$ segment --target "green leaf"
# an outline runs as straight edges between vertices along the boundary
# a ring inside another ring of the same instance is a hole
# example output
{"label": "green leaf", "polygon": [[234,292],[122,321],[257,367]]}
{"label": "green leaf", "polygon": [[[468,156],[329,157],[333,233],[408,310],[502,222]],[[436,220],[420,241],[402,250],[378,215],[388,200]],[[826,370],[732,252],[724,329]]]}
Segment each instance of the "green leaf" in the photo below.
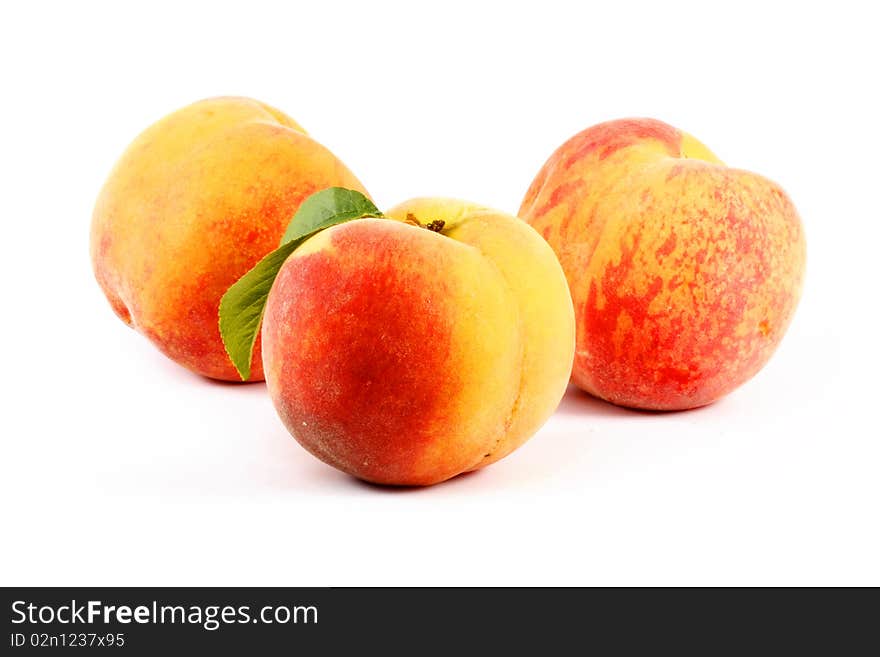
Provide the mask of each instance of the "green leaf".
{"label": "green leaf", "polygon": [[359,192],[341,187],[331,187],[311,195],[302,203],[281,240],[281,245],[311,234],[326,227],[348,220],[368,216],[381,217],[382,215],[372,201]]}
{"label": "green leaf", "polygon": [[221,336],[226,350],[243,381],[250,379],[253,350],[259,332],[267,298],[279,270],[291,253],[310,237],[328,227],[348,221],[365,217],[381,217],[382,215],[371,201],[359,192],[338,187],[332,187],[313,194],[303,202],[289,224],[279,248],[267,255],[227,290],[221,300],[219,308],[219,324]]}

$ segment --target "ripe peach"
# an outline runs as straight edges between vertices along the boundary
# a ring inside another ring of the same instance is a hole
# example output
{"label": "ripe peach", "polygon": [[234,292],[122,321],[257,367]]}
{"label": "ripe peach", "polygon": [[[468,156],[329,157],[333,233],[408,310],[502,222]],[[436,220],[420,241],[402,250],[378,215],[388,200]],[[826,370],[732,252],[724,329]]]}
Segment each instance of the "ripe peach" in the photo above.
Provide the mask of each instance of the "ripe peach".
{"label": "ripe peach", "polygon": [[[167,116],[146,130],[130,145],[112,171],[97,200],[91,227],[91,257],[96,277],[117,316],[150,339],[165,355],[193,371],[212,378],[241,381],[222,345],[218,327],[218,304],[226,289],[276,246],[301,201],[317,190],[336,185],[364,191],[358,180],[332,153],[311,138],[291,119],[270,106],[247,98],[215,98],[198,102]],[[252,380],[263,379],[258,358]]]}
{"label": "ripe peach", "polygon": [[564,275],[551,249],[530,226],[511,216],[460,201],[421,199],[402,204],[387,213],[390,219],[363,219],[334,226],[309,239],[285,262],[271,290],[262,322],[263,365],[269,392],[286,427],[308,451],[336,468],[371,482],[404,485],[429,485],[492,463],[520,446],[540,427],[559,403],[569,378],[574,346],[574,315]]}
{"label": "ripe peach", "polygon": [[778,185],[758,175],[724,166],[706,147],[689,135],[650,118],[606,122],[585,130],[562,145],[545,164],[525,195],[519,214],[543,235],[557,253],[567,276],[576,309],[577,345],[572,381],[585,391],[620,405],[647,409],[670,410],[697,407],[718,399],[751,378],[770,358],[791,320],[801,292],[805,260],[805,241],[800,219],[790,199]]}

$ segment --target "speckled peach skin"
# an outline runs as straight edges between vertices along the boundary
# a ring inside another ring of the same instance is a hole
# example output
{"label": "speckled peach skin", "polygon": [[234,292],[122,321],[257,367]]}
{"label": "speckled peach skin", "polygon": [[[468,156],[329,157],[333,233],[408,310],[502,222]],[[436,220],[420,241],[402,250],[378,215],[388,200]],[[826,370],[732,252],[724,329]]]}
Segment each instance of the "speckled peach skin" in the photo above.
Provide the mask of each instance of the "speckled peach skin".
{"label": "speckled peach skin", "polygon": [[569,282],[576,312],[577,344],[572,381],[585,391],[619,405],[646,409],[669,410],[693,408],[713,402],[748,380],[767,362],[787,329],[800,297],[805,265],[805,241],[800,219],[790,199],[778,185],[757,174],[724,166],[701,142],[666,124],[649,118],[607,122],[581,132],[560,147],[545,164],[527,192],[519,214],[544,236],[558,255]]}
{"label": "speckled peach skin", "polygon": [[[198,374],[222,380],[241,381],[221,342],[218,325],[218,305],[225,290],[277,245],[300,203],[312,193],[334,185],[364,191],[359,181],[332,153],[311,138],[292,120],[274,108],[251,99],[230,97],[202,100],[161,119],[136,138],[118,161],[101,191],[93,213],[90,252],[96,278],[119,318],[149,338],[168,357]],[[252,380],[263,380],[258,343]]]}
{"label": "speckled peach skin", "polygon": [[[399,485],[429,485],[488,464],[504,456],[528,439],[557,407],[569,378],[574,346],[574,317],[564,275],[549,246],[523,222],[502,213],[457,201],[419,199],[390,210],[386,219],[365,219],[339,225],[314,236],[287,260],[275,281],[267,303],[262,330],[264,370],[271,398],[289,431],[312,454],[343,471],[367,481]],[[442,234],[402,222],[408,214],[425,223],[440,219],[447,222]]]}

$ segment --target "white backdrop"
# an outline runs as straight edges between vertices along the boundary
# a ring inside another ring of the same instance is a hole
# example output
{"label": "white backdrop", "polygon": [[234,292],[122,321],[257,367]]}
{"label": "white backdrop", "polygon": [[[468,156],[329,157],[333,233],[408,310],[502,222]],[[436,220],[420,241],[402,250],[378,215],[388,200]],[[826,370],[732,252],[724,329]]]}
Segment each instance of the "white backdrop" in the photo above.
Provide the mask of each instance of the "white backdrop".
{"label": "white backdrop", "polygon": [[[822,10],[809,3],[602,3],[339,3],[324,0],[306,3],[4,3],[0,9],[0,176],[3,206],[2,421],[0,583],[7,585],[718,584],[880,584],[880,450],[875,415],[878,380],[878,120],[876,19],[867,13],[871,3],[837,2]],[[139,131],[171,110],[200,98],[221,94],[249,95],[280,107],[348,164],[383,208],[416,195],[455,195],[515,212],[529,182],[551,151],[572,134],[599,121],[626,116],[658,117],[696,135],[729,164],[758,171],[780,182],[793,197],[805,223],[809,255],[804,298],[775,359],[753,380],[714,406],[686,413],[654,415],[624,411],[570,390],[559,411],[525,447],[489,469],[425,490],[391,490],[360,484],[313,459],[284,431],[261,385],[222,385],[195,377],[167,360],[114,317],[91,275],[87,229],[95,197],[114,160]]]}

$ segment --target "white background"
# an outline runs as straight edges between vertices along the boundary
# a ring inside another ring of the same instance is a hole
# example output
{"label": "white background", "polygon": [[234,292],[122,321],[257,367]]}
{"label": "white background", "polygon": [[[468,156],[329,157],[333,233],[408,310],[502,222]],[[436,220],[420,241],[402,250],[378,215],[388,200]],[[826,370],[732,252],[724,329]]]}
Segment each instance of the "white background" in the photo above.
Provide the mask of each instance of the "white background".
{"label": "white background", "polygon": [[[2,184],[2,423],[0,583],[7,585],[722,584],[880,584],[877,304],[880,172],[877,19],[867,13],[871,3],[836,2],[821,10],[808,3],[556,3],[336,3],[325,0],[306,3],[3,3],[0,13],[0,180]],[[755,170],[779,181],[796,201],[806,227],[809,255],[804,300],[774,360],[752,381],[712,407],[674,415],[624,411],[570,390],[558,412],[524,448],[484,471],[425,490],[389,490],[359,483],[313,459],[285,432],[261,385],[224,385],[197,378],[170,362],[115,318],[93,279],[88,256],[88,229],[94,199],[112,164],[136,133],[168,112],[199,98],[223,94],[249,95],[279,106],[347,163],[383,208],[416,195],[456,195],[515,212],[530,181],[548,155],[570,135],[599,121],[632,115],[655,116],[695,134],[731,165]]]}

